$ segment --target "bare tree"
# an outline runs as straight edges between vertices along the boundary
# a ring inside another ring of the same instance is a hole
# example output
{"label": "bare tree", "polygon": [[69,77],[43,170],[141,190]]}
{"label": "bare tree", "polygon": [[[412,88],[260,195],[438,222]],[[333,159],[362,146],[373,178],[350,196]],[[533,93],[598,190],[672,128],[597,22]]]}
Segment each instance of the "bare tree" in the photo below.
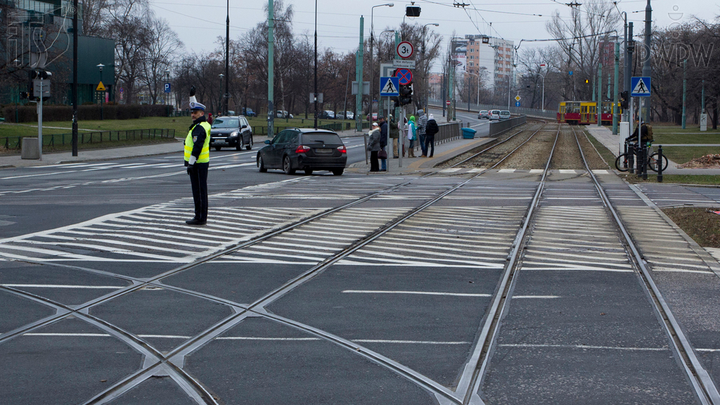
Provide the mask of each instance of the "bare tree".
{"label": "bare tree", "polygon": [[142,65],[147,47],[153,36],[151,23],[152,11],[148,5],[147,0],[114,0],[109,10],[110,19],[105,29],[106,35],[114,39],[116,44],[115,54],[116,58],[116,69],[117,81],[123,84],[126,97],[126,102],[130,104],[135,102],[137,90],[136,86],[143,73]]}
{"label": "bare tree", "polygon": [[82,19],[82,34],[89,36],[99,36],[104,34],[104,22],[110,17],[108,8],[109,8],[108,0],[79,0],[78,2]]}
{"label": "bare tree", "polygon": [[547,30],[555,39],[564,56],[568,71],[573,70],[573,74],[567,77],[569,84],[574,84],[574,93],[578,99],[589,99],[592,92],[591,86],[584,86],[585,80],[592,80],[596,73],[601,57],[601,51],[600,42],[609,40],[619,24],[620,16],[614,9],[613,3],[608,0],[588,0],[580,6],[572,6],[572,16],[569,23],[557,11],[546,26]]}
{"label": "bare tree", "polygon": [[162,90],[162,85],[166,70],[169,70],[173,62],[175,53],[183,47],[182,43],[175,32],[170,28],[166,20],[158,18],[150,18],[146,41],[141,58],[141,74],[139,78],[142,82],[150,95],[152,104],[156,104],[158,99],[158,95]]}

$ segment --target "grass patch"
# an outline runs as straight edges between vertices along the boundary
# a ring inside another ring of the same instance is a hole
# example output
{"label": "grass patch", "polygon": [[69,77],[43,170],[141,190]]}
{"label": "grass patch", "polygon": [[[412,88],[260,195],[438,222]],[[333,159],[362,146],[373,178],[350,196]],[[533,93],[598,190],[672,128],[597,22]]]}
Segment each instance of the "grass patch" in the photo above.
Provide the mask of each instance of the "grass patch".
{"label": "grass patch", "polygon": [[[716,154],[720,153],[720,146],[716,147],[669,147],[663,146],[663,154],[669,159],[676,163],[680,164],[685,163],[693,159],[701,157],[710,154]],[[653,146],[654,151],[657,152],[657,142]]]}
{"label": "grass patch", "polygon": [[689,207],[681,208],[667,208],[662,211],[688,235],[701,246],[706,247],[720,248],[720,215],[714,213],[705,208]]}

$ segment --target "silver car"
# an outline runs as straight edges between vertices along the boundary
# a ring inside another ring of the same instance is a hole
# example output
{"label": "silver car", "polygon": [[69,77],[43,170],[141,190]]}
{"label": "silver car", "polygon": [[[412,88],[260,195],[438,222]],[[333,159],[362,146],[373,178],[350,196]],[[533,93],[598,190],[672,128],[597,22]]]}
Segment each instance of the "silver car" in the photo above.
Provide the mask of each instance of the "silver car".
{"label": "silver car", "polygon": [[499,114],[499,119],[502,120],[506,120],[511,118],[511,114],[510,111],[506,110],[502,110]]}
{"label": "silver car", "polygon": [[491,110],[489,113],[490,116],[489,117],[490,120],[499,120],[500,118],[500,110]]}
{"label": "silver car", "polygon": [[490,115],[488,110],[480,110],[478,115],[478,119],[490,119]]}

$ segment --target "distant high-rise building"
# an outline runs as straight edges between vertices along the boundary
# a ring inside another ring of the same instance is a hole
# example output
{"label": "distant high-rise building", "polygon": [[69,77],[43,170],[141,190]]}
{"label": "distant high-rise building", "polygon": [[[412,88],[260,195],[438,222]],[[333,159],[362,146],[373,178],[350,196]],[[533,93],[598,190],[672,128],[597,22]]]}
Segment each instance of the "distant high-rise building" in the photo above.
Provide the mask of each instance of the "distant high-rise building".
{"label": "distant high-rise building", "polygon": [[466,71],[471,74],[479,74],[483,75],[483,67],[486,74],[481,80],[484,80],[485,86],[491,89],[502,85],[508,81],[512,76],[513,42],[498,38],[481,35],[465,35],[466,47]]}

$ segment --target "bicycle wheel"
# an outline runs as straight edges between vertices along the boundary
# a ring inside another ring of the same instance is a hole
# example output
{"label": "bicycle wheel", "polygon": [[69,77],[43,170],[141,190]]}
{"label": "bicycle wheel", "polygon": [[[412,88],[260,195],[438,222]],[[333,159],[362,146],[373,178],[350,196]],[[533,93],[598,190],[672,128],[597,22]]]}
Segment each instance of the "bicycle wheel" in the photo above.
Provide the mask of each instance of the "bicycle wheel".
{"label": "bicycle wheel", "polygon": [[628,161],[628,153],[624,153],[617,157],[617,158],[615,162],[615,166],[618,171],[624,172],[629,170]]}
{"label": "bicycle wheel", "polygon": [[[657,172],[658,170],[659,158],[658,160],[659,155],[658,153],[654,153],[649,157],[648,162],[648,167],[653,171]],[[662,158],[662,170],[664,171],[667,169],[668,163],[667,157],[663,155]]]}

